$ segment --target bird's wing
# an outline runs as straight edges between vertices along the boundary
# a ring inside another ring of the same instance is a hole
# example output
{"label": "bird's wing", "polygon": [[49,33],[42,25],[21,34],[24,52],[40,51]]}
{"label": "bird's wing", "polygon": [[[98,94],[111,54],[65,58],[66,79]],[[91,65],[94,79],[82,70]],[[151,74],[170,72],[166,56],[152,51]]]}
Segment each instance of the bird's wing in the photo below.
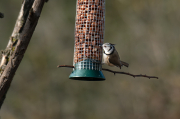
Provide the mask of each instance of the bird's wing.
{"label": "bird's wing", "polygon": [[121,68],[120,59],[118,54],[117,51],[113,51],[115,52],[110,56],[109,61],[110,63],[116,66]]}

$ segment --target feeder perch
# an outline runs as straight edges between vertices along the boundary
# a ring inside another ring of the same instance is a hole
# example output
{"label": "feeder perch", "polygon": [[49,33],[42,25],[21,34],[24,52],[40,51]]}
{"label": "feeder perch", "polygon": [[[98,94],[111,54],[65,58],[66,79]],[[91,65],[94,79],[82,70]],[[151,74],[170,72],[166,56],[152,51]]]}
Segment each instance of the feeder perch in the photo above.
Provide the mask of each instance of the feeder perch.
{"label": "feeder perch", "polygon": [[75,27],[75,37],[74,54],[74,58],[73,63],[74,67],[72,72],[69,77],[70,79],[94,81],[105,80],[105,78],[101,70],[102,68],[101,62],[102,60],[102,51],[103,51],[101,46],[99,46],[103,44],[104,37],[105,15],[105,0],[77,0],[76,12]]}

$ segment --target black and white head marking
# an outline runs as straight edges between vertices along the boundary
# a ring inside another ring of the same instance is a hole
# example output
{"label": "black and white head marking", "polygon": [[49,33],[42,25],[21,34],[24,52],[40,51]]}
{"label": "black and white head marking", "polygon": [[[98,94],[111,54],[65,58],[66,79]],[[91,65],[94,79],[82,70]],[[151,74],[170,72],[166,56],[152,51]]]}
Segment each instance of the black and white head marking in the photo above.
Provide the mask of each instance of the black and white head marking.
{"label": "black and white head marking", "polygon": [[113,54],[115,47],[114,49],[114,44],[109,43],[105,43],[101,46],[103,46],[104,53],[107,55]]}

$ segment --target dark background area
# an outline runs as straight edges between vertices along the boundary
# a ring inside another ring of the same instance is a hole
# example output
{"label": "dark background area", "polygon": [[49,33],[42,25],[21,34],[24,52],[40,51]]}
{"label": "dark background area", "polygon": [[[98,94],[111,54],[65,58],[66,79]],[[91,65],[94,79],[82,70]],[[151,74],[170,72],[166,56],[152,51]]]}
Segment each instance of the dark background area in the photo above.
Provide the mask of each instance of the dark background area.
{"label": "dark background area", "polygon": [[[50,0],[44,7],[39,21],[25,55],[17,71],[1,110],[0,115],[2,119],[87,119],[165,119],[180,119],[180,60],[180,9],[179,11],[180,0],[106,0],[105,38],[103,42],[110,42],[116,44],[116,48],[119,53],[122,60],[130,64],[129,68],[124,67],[120,70],[136,74],[144,74],[158,76],[160,79],[135,78],[124,75],[114,75],[108,72],[103,72],[107,80],[100,82],[95,82],[77,81],[68,79],[72,69],[66,68],[57,69],[57,65],[62,64],[73,65],[74,35],[74,29],[76,4],[76,0]],[[0,2],[0,12],[4,13],[5,17],[0,20],[0,49],[5,49],[13,29],[21,6],[22,0],[5,0]],[[119,68],[113,67],[104,66],[113,70],[119,70]]]}

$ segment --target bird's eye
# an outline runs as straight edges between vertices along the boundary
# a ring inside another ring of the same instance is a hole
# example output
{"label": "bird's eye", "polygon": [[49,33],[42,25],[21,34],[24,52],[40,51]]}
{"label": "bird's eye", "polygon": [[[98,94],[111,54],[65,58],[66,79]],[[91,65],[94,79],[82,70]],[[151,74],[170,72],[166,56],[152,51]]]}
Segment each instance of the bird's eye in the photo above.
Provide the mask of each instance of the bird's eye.
{"label": "bird's eye", "polygon": [[104,47],[106,47],[105,45]]}

